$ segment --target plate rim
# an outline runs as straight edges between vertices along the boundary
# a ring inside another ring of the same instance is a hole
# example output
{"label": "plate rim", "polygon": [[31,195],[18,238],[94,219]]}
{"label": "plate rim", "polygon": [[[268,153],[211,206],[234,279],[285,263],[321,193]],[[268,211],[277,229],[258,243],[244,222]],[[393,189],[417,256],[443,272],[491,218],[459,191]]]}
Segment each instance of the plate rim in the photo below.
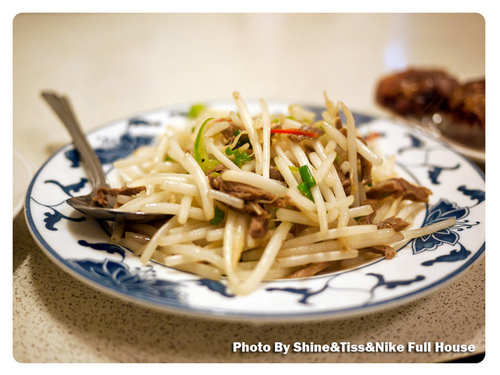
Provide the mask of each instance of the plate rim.
{"label": "plate rim", "polygon": [[437,134],[431,130],[419,124],[416,120],[395,114],[391,114],[386,117],[394,120],[394,121],[419,130],[425,133],[426,135],[434,140],[437,140],[443,142],[452,150],[456,153],[464,156],[469,159],[473,162],[475,161],[479,163],[485,164],[486,158],[486,149],[483,151],[476,149],[468,147],[462,143],[455,140],[444,135]]}

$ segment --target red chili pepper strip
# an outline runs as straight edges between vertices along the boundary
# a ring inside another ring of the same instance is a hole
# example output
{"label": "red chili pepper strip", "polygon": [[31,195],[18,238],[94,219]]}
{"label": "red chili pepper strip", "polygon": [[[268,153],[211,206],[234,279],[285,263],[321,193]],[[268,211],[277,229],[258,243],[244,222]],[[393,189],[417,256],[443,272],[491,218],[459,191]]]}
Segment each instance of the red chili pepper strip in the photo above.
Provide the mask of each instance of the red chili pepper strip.
{"label": "red chili pepper strip", "polygon": [[373,132],[371,133],[365,137],[365,140],[370,141],[379,137],[380,135],[381,134],[377,132]]}
{"label": "red chili pepper strip", "polygon": [[232,122],[232,119],[224,118],[217,118],[219,119],[215,119],[214,122],[215,123],[223,122],[224,121],[228,122]]}
{"label": "red chili pepper strip", "polygon": [[289,128],[285,129],[281,129],[277,128],[279,129],[271,129],[271,133],[291,134],[295,135],[304,136],[315,138],[316,138],[320,136],[320,134],[310,131],[306,131],[299,129]]}

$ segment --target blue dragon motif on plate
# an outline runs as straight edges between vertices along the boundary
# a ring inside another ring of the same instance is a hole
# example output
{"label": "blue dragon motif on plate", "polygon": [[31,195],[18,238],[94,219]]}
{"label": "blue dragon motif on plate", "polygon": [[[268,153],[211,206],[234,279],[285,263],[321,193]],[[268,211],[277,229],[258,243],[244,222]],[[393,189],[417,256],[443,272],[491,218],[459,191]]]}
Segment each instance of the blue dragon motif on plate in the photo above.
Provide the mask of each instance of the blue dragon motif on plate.
{"label": "blue dragon motif on plate", "polygon": [[[118,138],[118,142],[111,142],[110,146],[104,147],[104,146],[95,148],[95,151],[103,165],[109,164],[119,159],[126,157],[135,151],[139,147],[151,144],[154,140],[154,136],[144,135],[133,135],[130,131],[131,127],[146,126],[146,127],[159,125],[156,123],[140,119],[129,119],[125,133]],[[56,205],[47,205],[37,201],[32,198],[37,204],[50,208],[53,212],[46,212],[45,227],[52,231],[57,231],[56,225],[61,219],[65,219],[73,221],[81,221],[85,220],[85,216],[75,218],[64,215],[53,207],[63,205],[64,201]],[[88,182],[88,178],[80,178],[78,182],[67,184],[63,184],[59,181],[50,178],[43,183],[56,185],[66,194],[70,197],[74,196],[74,193],[78,193]],[[76,149],[72,148],[64,153],[65,158],[70,161],[70,167],[75,168],[80,167],[79,155]]]}

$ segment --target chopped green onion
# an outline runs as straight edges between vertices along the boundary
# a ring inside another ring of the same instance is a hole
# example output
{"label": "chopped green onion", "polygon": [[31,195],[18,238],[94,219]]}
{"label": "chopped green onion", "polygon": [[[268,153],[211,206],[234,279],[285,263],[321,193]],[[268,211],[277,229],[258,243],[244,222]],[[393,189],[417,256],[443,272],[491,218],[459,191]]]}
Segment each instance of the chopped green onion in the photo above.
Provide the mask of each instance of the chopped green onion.
{"label": "chopped green onion", "polygon": [[313,197],[311,193],[310,188],[316,186],[316,182],[308,166],[304,165],[300,167],[299,166],[298,170],[300,173],[302,180],[302,182],[297,186],[298,190],[302,192],[306,197],[313,201],[314,201]]}
{"label": "chopped green onion", "polygon": [[308,166],[306,165],[302,165],[304,166],[299,167],[299,171],[302,179],[309,188],[316,186],[316,182]]}
{"label": "chopped green onion", "polygon": [[[238,139],[238,140],[235,146],[235,148],[238,148],[244,145],[244,144],[249,143],[250,148],[252,148],[252,146],[249,142],[249,138],[248,135],[244,134]],[[237,135],[240,133],[236,134]],[[240,132],[241,134],[241,131]]]}
{"label": "chopped green onion", "polygon": [[312,195],[310,189],[305,182],[303,182],[297,185],[297,189],[301,192],[308,198],[312,201],[314,202],[313,196]]}
{"label": "chopped green onion", "polygon": [[208,222],[212,225],[217,225],[221,223],[224,219],[225,215],[224,211],[219,208],[216,205],[214,208],[215,212],[214,217]]}
{"label": "chopped green onion", "polygon": [[225,154],[229,156],[232,155],[235,157],[234,162],[240,169],[242,165],[251,160],[251,157],[248,155],[246,151],[242,151],[242,152],[237,149],[233,150],[231,150],[229,146],[225,149]]}

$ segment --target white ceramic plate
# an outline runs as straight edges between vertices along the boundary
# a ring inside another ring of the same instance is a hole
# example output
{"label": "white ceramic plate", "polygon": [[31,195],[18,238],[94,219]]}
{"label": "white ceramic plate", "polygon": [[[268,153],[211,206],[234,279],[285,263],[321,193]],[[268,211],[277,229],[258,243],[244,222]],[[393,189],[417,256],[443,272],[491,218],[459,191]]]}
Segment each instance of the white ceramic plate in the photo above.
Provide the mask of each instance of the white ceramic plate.
{"label": "white ceramic plate", "polygon": [[[362,133],[379,132],[382,149],[388,154],[396,156],[399,170],[404,176],[433,190],[429,206],[417,219],[418,227],[455,216],[457,224],[453,227],[410,242],[391,260],[380,260],[351,270],[300,280],[283,280],[263,283],[259,289],[249,296],[239,297],[232,295],[223,283],[208,280],[153,263],[145,266],[127,249],[110,243],[108,235],[96,221],[74,210],[64,202],[68,197],[90,192],[88,183],[72,144],[67,145],[53,155],[36,174],[29,187],[25,205],[26,219],[31,232],[43,251],[60,267],[82,281],[104,292],[151,307],[179,313],[228,319],[264,321],[333,318],[357,315],[395,306],[423,296],[443,286],[465,272],[483,255],[485,247],[485,195],[484,174],[465,157],[454,152],[446,144],[418,132],[415,128],[388,120],[355,114],[356,123]],[[108,170],[112,168],[112,162],[127,155],[137,147],[154,141],[154,137],[167,125],[183,126],[189,106],[179,106],[144,113],[108,124],[90,133],[88,138]],[[287,103],[269,102],[270,111],[286,112]],[[233,108],[232,103],[211,103],[226,107]],[[250,103],[250,109],[255,110],[257,105]],[[322,109],[310,107],[319,113]]]}

